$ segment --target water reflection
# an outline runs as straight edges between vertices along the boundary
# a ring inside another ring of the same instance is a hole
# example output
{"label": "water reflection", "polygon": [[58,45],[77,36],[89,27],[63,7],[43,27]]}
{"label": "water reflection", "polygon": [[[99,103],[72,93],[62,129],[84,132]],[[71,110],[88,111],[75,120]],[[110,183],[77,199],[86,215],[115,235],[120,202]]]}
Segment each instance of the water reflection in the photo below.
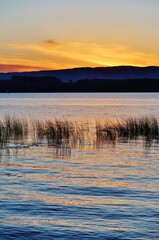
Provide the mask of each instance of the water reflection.
{"label": "water reflection", "polygon": [[[2,156],[6,155],[0,163],[1,187],[1,191],[0,200],[3,205],[0,223],[3,228],[2,235],[5,240],[6,227],[10,230],[6,233],[14,239],[17,239],[16,231],[19,233],[19,239],[30,236],[30,228],[39,234],[33,235],[33,239],[39,239],[60,238],[60,231],[65,239],[73,239],[74,234],[78,240],[79,236],[84,239],[88,233],[90,239],[103,239],[112,237],[118,239],[132,239],[136,233],[136,239],[140,239],[140,233],[146,239],[157,238],[158,234],[158,215],[159,207],[158,203],[159,199],[158,177],[159,171],[159,158],[154,146],[148,151],[143,149],[143,145],[134,143],[130,144],[120,143],[116,147],[104,145],[104,148],[99,149],[88,146],[84,148],[76,148],[72,149],[72,154],[68,157],[62,156],[59,158],[58,154],[54,154],[52,147],[42,146],[36,146],[23,149],[19,148],[13,149],[2,149]],[[10,156],[14,153],[14,159]],[[10,160],[5,157],[9,156]]]}
{"label": "water reflection", "polygon": [[121,240],[136,239],[157,239],[159,234],[158,229],[159,219],[158,215],[159,209],[159,164],[158,145],[154,144],[145,148],[142,139],[138,139],[124,142],[119,140],[114,144],[110,141],[97,142],[91,135],[92,142],[88,140],[88,135],[85,141],[80,141],[76,144],[66,141],[57,142],[53,141],[48,142],[43,137],[38,141],[26,138],[25,141],[19,143],[12,141],[5,146],[1,147],[0,152],[1,159],[0,162],[1,190],[0,201],[2,206],[1,211],[0,223],[1,239],[54,239],[60,238],[67,239],[117,239]]}

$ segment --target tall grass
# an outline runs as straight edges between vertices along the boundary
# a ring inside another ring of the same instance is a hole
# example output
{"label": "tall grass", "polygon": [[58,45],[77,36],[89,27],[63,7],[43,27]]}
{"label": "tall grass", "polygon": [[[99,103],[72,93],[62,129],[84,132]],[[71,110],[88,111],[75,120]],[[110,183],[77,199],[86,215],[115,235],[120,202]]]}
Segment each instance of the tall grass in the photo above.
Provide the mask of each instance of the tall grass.
{"label": "tall grass", "polygon": [[155,141],[156,143],[159,139],[159,122],[157,117],[144,117],[136,118],[130,117],[130,118],[118,120],[115,122],[109,122],[107,121],[103,124],[99,124],[99,122],[96,126],[96,129],[97,141],[105,143],[107,142],[117,143],[118,141],[127,142],[142,139],[146,145],[150,145]]}
{"label": "tall grass", "polygon": [[96,128],[90,128],[88,123],[86,124],[63,120],[53,119],[55,120],[30,120],[22,119],[15,117],[6,116],[3,120],[0,120],[0,148],[8,146],[6,144],[23,142],[26,143],[31,138],[31,144],[35,144],[46,143],[50,147],[56,148],[60,151],[64,148],[68,153],[72,147],[83,146],[87,144],[96,145],[96,146],[104,144],[114,144],[114,145],[118,142],[124,142],[137,141],[141,139],[147,146],[151,146],[154,142],[159,144],[159,121],[157,117],[143,117],[135,118],[131,117],[114,121],[106,120],[102,123],[100,121],[96,122]]}
{"label": "tall grass", "polygon": [[53,121],[49,120],[46,120],[45,124],[45,128],[46,138],[48,142],[48,145],[62,144],[66,143],[68,144],[75,145],[84,143],[85,137],[83,125],[81,124],[74,123],[70,121],[65,120],[63,121],[57,120]]}
{"label": "tall grass", "polygon": [[30,136],[31,138],[33,143],[36,144],[40,142],[42,142],[43,138],[44,140],[46,135],[45,127],[46,129],[45,125],[45,121],[41,120],[32,120],[29,122]]}
{"label": "tall grass", "polygon": [[28,134],[28,121],[25,119],[19,119],[15,117],[5,116],[4,120],[1,120],[0,123],[0,145],[3,146],[9,142],[16,141],[22,141]]}

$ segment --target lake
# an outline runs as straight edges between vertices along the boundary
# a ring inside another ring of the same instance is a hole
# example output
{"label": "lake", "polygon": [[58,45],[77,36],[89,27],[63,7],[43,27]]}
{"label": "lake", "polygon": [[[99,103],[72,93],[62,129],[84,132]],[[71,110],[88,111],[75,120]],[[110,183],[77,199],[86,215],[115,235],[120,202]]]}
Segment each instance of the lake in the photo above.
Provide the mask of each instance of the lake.
{"label": "lake", "polygon": [[[77,146],[65,152],[57,151],[44,143],[40,145],[36,144],[22,147],[9,147],[0,149],[0,174],[1,178],[0,191],[0,239],[32,240],[47,239],[96,239],[125,240],[159,239],[159,145],[155,144],[150,147],[145,147],[141,141],[133,141],[128,143],[120,142],[115,146],[111,144],[96,145]],[[80,122],[93,122],[99,119],[115,119],[133,116],[159,116],[159,93],[62,93],[24,94],[0,93],[0,120],[6,115],[22,117],[29,119],[65,119]]]}
{"label": "lake", "polygon": [[85,120],[107,117],[117,118],[122,116],[137,115],[148,115],[152,114],[154,115],[159,114],[159,94],[157,93],[95,93],[39,93],[41,94],[35,93],[34,94],[30,93],[7,94],[0,93],[0,117],[5,115],[8,113],[13,115],[24,116],[31,118],[36,118],[40,119],[49,118],[61,118],[63,117],[80,120],[81,118]]}

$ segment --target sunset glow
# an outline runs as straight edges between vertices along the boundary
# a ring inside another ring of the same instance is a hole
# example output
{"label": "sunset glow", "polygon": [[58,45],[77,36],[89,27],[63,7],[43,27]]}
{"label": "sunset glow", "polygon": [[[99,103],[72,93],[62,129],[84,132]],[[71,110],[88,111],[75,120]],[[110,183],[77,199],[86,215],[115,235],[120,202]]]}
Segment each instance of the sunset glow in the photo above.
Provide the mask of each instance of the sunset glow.
{"label": "sunset glow", "polygon": [[0,72],[25,71],[31,71],[51,69],[61,69],[79,67],[114,66],[123,65],[130,65],[143,66],[158,65],[159,61],[159,46],[158,48],[159,34],[157,30],[159,19],[157,10],[159,6],[159,1],[155,0],[117,0],[108,1],[106,0],[83,0],[79,1],[69,0],[35,0],[31,1],[19,0],[1,0],[0,5],[0,27],[1,31],[0,48]]}

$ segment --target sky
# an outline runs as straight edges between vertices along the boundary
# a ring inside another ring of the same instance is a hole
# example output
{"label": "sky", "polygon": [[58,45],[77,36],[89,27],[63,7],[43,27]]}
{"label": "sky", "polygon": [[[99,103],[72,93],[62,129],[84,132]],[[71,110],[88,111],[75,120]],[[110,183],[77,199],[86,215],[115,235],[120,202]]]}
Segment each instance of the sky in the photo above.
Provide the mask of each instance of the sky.
{"label": "sky", "polygon": [[80,67],[99,67],[125,65],[146,66],[159,65],[159,16],[158,12],[159,8],[159,0],[0,0],[0,72],[27,71],[62,69]]}

